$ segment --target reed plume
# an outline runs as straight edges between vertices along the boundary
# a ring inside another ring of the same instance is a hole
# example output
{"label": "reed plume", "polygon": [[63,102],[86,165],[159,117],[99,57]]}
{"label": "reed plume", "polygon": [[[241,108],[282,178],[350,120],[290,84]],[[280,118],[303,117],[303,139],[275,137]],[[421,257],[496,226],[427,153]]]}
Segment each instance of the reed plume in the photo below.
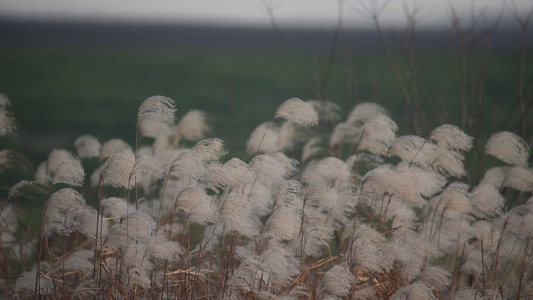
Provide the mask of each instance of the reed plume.
{"label": "reed plume", "polygon": [[100,153],[102,147],[99,141],[96,137],[86,134],[88,135],[83,135],[79,137],[75,140],[74,145],[76,149],[77,156],[80,158],[85,158],[100,157]]}
{"label": "reed plume", "polygon": [[137,120],[138,124],[146,120],[158,122],[166,124],[172,124],[175,120],[175,116],[176,108],[173,100],[167,97],[163,96],[151,96],[145,100],[139,108],[137,115]]}
{"label": "reed plume", "polygon": [[175,144],[183,138],[192,141],[198,141],[204,139],[209,135],[212,134],[212,129],[207,123],[207,115],[205,112],[198,110],[194,109],[189,111],[183,116],[175,127],[174,132],[173,138]]}
{"label": "reed plume", "polygon": [[298,98],[290,98],[281,104],[277,109],[274,116],[276,118],[282,118],[299,124],[303,126],[315,125],[318,124],[318,115],[317,111],[313,107],[313,106],[305,102]]}
{"label": "reed plume", "polygon": [[198,142],[191,150],[203,160],[207,162],[219,160],[223,156],[227,154],[224,142],[220,139],[216,138],[210,138]]}
{"label": "reed plume", "polygon": [[320,283],[319,290],[319,294],[323,297],[327,295],[332,295],[338,297],[342,297],[348,295],[351,289],[352,285],[356,280],[355,276],[351,272],[349,266],[346,264],[337,264],[325,273]]}
{"label": "reed plume", "polygon": [[281,146],[279,140],[279,135],[277,126],[267,122],[261,124],[253,131],[248,140],[246,146],[246,153],[250,155],[255,155],[261,153],[273,153],[281,151]]}
{"label": "reed plume", "polygon": [[85,174],[80,160],[76,158],[70,158],[61,162],[57,167],[53,175],[51,183],[53,184],[62,183],[73,186],[83,186]]}
{"label": "reed plume", "polygon": [[133,170],[134,166],[136,162],[135,157],[131,149],[127,148],[116,153],[107,160],[104,166],[101,171],[101,175],[104,179],[104,183],[108,183],[115,187],[131,188],[130,181],[131,177],[130,176]]}
{"label": "reed plume", "polygon": [[395,122],[385,116],[376,116],[369,119],[365,124],[362,133],[361,139],[359,143],[357,151],[365,150],[376,155],[386,155],[391,144],[395,137],[395,133],[398,128]]}
{"label": "reed plume", "polygon": [[112,139],[103,143],[100,156],[100,159],[103,160],[112,156],[116,153],[120,151],[128,149],[131,151],[131,146],[121,139]]}
{"label": "reed plume", "polygon": [[446,150],[461,151],[467,151],[471,149],[473,145],[473,138],[469,136],[457,126],[448,124],[445,124],[438,127],[431,132],[429,139],[437,143],[441,147]]}
{"label": "reed plume", "polygon": [[485,153],[493,156],[509,164],[518,166],[527,167],[529,154],[529,148],[526,142],[516,134],[504,131],[492,135],[485,146]]}
{"label": "reed plume", "polygon": [[361,127],[370,119],[377,116],[390,116],[387,110],[378,104],[371,102],[364,102],[356,105],[350,112],[347,118],[346,123],[354,126]]}
{"label": "reed plume", "polygon": [[515,189],[522,192],[533,192],[533,171],[532,169],[519,166],[515,166],[510,169],[505,176],[500,187],[504,188],[508,188],[507,187]]}

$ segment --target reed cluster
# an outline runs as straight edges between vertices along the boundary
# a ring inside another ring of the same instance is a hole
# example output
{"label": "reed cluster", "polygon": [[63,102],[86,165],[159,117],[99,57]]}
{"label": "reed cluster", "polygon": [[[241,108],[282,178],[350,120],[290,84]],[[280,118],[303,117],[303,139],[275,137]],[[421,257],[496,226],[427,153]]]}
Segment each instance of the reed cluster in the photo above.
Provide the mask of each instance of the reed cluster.
{"label": "reed cluster", "polygon": [[[4,296],[11,299],[432,299],[528,299],[533,297],[533,171],[529,164],[529,148],[522,138],[511,132],[496,132],[484,146],[483,157],[492,157],[500,163],[484,172],[482,168],[465,168],[465,157],[473,146],[473,139],[457,126],[446,124],[435,128],[429,136],[397,135],[398,127],[384,108],[374,103],[359,103],[342,121],[337,104],[326,101],[303,101],[294,97],[282,103],[270,119],[257,127],[249,136],[244,158],[229,157],[223,140],[209,136],[213,130],[206,124],[204,112],[192,111],[175,121],[176,103],[167,97],[155,96],[145,100],[137,112],[136,145],[130,145],[118,138],[101,143],[95,136],[85,135],[74,141],[72,149],[55,149],[37,169],[33,180],[24,180],[12,187],[0,213],[1,290]],[[18,218],[17,201],[24,198],[45,202],[39,232],[33,236],[26,234]],[[6,96],[0,102],[0,134],[9,133],[16,129]],[[4,149],[0,154],[0,169],[17,163],[17,156]],[[22,266],[22,273],[16,273],[14,265]]]}

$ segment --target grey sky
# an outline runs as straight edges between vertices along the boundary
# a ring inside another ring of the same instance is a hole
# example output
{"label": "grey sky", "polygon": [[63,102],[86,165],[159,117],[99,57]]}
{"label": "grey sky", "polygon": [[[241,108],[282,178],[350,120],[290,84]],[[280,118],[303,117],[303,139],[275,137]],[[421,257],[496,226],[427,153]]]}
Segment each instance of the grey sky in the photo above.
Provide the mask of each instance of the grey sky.
{"label": "grey sky", "polygon": [[[39,19],[57,19],[115,21],[176,22],[174,21],[208,24],[225,24],[249,26],[260,26],[270,24],[263,0],[99,0],[0,0],[0,17]],[[530,10],[533,4],[532,0],[479,0],[475,1],[461,0],[391,0],[380,18],[385,26],[402,26],[405,22],[404,5],[411,7],[417,5],[422,7],[422,17],[420,26],[450,25],[450,3],[461,16],[468,20],[473,6],[475,12],[490,17],[497,15],[505,3],[508,7],[512,3],[524,14]],[[275,17],[281,25],[320,26],[331,26],[335,23],[339,8],[339,1],[333,0],[269,0],[273,4]],[[344,0],[344,27],[361,27],[368,26],[368,18],[360,14],[363,4],[384,2],[382,0]],[[509,16],[509,10],[505,9],[505,16]]]}

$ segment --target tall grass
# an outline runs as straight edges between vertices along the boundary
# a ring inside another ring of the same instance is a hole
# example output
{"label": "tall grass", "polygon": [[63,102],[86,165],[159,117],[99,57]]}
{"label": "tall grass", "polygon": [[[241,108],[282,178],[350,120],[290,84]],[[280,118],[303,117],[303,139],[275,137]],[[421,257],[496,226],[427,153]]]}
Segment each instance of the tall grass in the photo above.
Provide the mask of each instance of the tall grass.
{"label": "tall grass", "polygon": [[[483,155],[501,163],[481,174],[479,183],[467,184],[468,173],[478,171],[464,167],[465,157],[476,141],[458,127],[448,124],[437,127],[427,136],[397,135],[398,127],[385,108],[373,103],[361,103],[352,109],[347,120],[341,120],[335,104],[325,101],[303,101],[294,97],[281,104],[269,122],[261,125],[249,137],[247,158],[228,157],[223,140],[205,135],[211,132],[201,112],[195,111],[178,121],[173,120],[177,105],[168,97],[154,96],[139,105],[136,128],[137,143],[132,147],[118,138],[101,143],[96,137],[85,135],[73,142],[73,149],[55,149],[39,167],[33,181],[22,181],[10,189],[8,200],[2,202],[0,241],[3,296],[13,299],[134,299],[462,299],[527,299],[533,297],[532,262],[533,216],[533,171],[529,166],[529,147],[521,137],[511,132],[495,133],[486,144]],[[18,219],[17,202],[24,199],[44,202],[39,234],[31,234]],[[3,155],[2,166],[17,162],[10,156]]]}
{"label": "tall grass", "polygon": [[[317,100],[288,99],[249,135],[243,157],[229,157],[224,141],[213,136],[204,113],[194,109],[175,121],[179,104],[164,96],[149,97],[140,105],[135,126],[135,143],[131,146],[119,137],[102,142],[96,137],[86,134],[74,140],[72,149],[54,149],[29,180],[23,180],[9,189],[9,196],[0,203],[0,287],[5,298],[16,299],[358,299],[533,299],[533,246],[533,182],[527,124],[531,124],[530,85],[526,84],[526,37],[533,10],[524,18],[512,5],[510,9],[523,31],[515,108],[502,123],[515,122],[516,131],[483,132],[482,112],[489,51],[483,53],[480,63],[472,57],[480,39],[488,44],[498,22],[490,25],[477,15],[470,25],[463,24],[452,7],[452,28],[460,49],[451,48],[460,110],[459,126],[442,123],[438,100],[430,100],[429,86],[425,86],[413,52],[414,31],[422,8],[406,6],[405,62],[394,55],[378,18],[389,1],[364,6],[364,11],[375,26],[404,106],[404,122],[397,124],[387,109],[375,103],[358,101],[344,119],[337,104],[326,100],[332,65],[341,31],[343,1],[340,1],[339,18],[325,67],[317,77],[312,75],[294,53],[276,25],[270,1],[265,1],[273,26],[306,83],[315,91]],[[28,174],[32,168],[24,155],[10,150],[0,151],[0,171],[15,170]],[[17,127],[7,96],[0,97],[0,137],[15,133]],[[42,216],[27,227],[23,212],[16,204],[29,201],[42,206]],[[402,63],[410,74],[406,78],[399,70]]]}

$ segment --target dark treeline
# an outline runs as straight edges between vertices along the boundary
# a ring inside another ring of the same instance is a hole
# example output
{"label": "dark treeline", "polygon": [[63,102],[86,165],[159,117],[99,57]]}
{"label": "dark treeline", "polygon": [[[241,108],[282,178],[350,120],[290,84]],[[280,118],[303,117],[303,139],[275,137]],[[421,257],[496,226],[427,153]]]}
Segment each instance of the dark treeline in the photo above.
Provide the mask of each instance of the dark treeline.
{"label": "dark treeline", "polygon": [[[242,51],[270,51],[279,46],[279,37],[272,28],[204,25],[179,23],[169,24],[143,23],[44,21],[20,20],[0,18],[0,46],[30,46],[34,45],[51,46],[93,46],[151,48],[188,48],[199,49],[216,47]],[[315,50],[328,44],[334,33],[334,28],[282,28],[281,32],[285,40],[289,41],[292,47],[299,50]],[[377,51],[381,49],[379,38],[372,26],[367,29],[343,29],[340,41],[343,47],[361,51]],[[447,50],[454,38],[450,28],[430,29],[418,28],[416,42],[418,50]],[[512,26],[511,22],[505,22],[492,37],[493,50],[504,51],[515,51],[520,44],[520,32],[517,26]],[[402,45],[404,27],[385,31],[390,41],[397,41],[396,46]]]}

